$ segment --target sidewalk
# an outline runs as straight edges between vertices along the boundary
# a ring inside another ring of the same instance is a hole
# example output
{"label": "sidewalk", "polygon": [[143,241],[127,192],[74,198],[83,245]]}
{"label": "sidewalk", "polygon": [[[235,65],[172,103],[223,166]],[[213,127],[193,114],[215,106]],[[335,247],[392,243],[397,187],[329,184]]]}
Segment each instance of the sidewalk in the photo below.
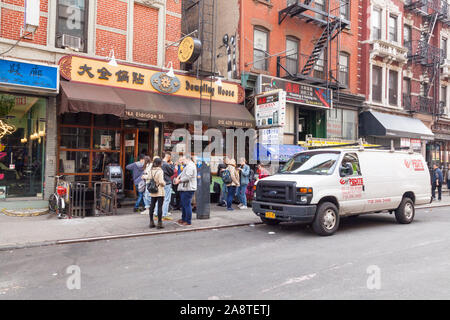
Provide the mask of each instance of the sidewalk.
{"label": "sidewalk", "polygon": [[81,239],[86,242],[91,238],[101,237],[114,238],[138,236],[211,229],[262,223],[260,219],[253,213],[251,209],[241,210],[234,206],[235,211],[228,211],[224,208],[211,204],[210,219],[195,219],[197,214],[193,213],[191,226],[180,226],[175,222],[181,218],[181,211],[174,211],[172,215],[173,221],[163,221],[164,229],[149,228],[149,216],[133,212],[133,207],[125,207],[118,209],[118,214],[113,216],[103,216],[67,219],[57,219],[54,214],[48,214],[28,217],[10,216],[0,213],[0,250],[5,250],[9,248],[15,248],[53,244],[76,242]]}
{"label": "sidewalk", "polygon": [[[181,216],[181,211],[172,212],[173,221],[164,221],[165,229],[149,229],[149,216],[131,212],[133,207],[126,207],[118,209],[118,214],[114,216],[105,216],[65,219],[60,220],[51,214],[27,217],[11,216],[0,213],[0,250],[34,246],[98,240],[93,238],[101,237],[109,239],[182,232],[256,224],[261,223],[260,219],[253,213],[251,209],[228,211],[224,208],[211,204],[210,219],[197,219],[194,212],[191,226],[180,226],[176,222]],[[445,206],[450,206],[450,197],[447,192],[443,193],[442,201],[435,201],[430,204],[418,206],[416,208],[429,208]]]}

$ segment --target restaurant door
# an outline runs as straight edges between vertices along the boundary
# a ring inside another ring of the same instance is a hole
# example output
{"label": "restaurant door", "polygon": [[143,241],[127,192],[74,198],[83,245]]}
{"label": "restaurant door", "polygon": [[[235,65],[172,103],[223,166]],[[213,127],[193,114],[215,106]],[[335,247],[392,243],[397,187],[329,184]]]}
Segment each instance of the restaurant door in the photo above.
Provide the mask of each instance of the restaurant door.
{"label": "restaurant door", "polygon": [[123,130],[122,139],[121,162],[124,175],[124,188],[125,196],[133,198],[136,196],[136,191],[131,170],[126,170],[127,165],[138,161],[141,154],[149,156],[152,160],[153,156],[160,155],[160,141],[159,143],[160,124],[153,122],[149,122],[144,126],[137,128],[124,128]]}
{"label": "restaurant door", "polygon": [[139,134],[138,129],[124,129],[122,137],[124,138],[121,144],[124,147],[121,153],[122,157],[121,161],[124,174],[124,191],[126,197],[134,197],[135,193],[135,187],[134,185],[132,171],[126,169],[126,166],[137,161],[138,157],[137,139]]}

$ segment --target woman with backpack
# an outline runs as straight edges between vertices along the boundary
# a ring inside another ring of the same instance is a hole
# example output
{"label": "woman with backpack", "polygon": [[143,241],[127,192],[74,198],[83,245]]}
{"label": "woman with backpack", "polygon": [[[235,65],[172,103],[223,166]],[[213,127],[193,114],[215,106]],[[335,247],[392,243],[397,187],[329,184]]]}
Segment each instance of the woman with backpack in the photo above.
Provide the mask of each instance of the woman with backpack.
{"label": "woman with backpack", "polygon": [[165,193],[164,188],[165,186],[164,173],[162,169],[162,161],[159,157],[154,159],[150,169],[146,170],[151,166],[147,166],[147,167],[142,177],[147,183],[146,185],[147,191],[151,196],[150,211],[149,210],[150,223],[149,227],[154,229],[155,225],[153,218],[153,214],[156,203],[158,206],[158,221],[157,228],[159,229],[163,228],[162,219],[162,208],[164,200]]}
{"label": "woman with backpack", "polygon": [[227,195],[227,210],[231,211],[235,209],[232,208],[232,202],[236,192],[237,187],[241,186],[240,185],[240,179],[239,172],[236,168],[236,162],[234,159],[230,159],[228,163],[228,165],[225,171],[223,171],[222,180],[223,178],[224,183],[226,183],[228,192]]}

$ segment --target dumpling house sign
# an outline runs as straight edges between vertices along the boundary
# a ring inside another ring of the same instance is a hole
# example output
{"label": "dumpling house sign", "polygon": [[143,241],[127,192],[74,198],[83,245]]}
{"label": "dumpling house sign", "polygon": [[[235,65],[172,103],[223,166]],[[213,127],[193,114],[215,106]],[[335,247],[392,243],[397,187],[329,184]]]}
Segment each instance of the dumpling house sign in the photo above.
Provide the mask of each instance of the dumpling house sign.
{"label": "dumpling house sign", "polygon": [[110,66],[106,60],[94,59],[71,55],[72,56],[64,56],[59,63],[61,76],[70,81],[128,89],[167,94],[192,98],[200,98],[209,100],[233,103],[241,103],[244,98],[244,91],[242,87],[237,84],[225,82],[220,86],[216,85],[215,81],[205,80],[201,81],[197,78],[181,74],[175,74],[175,78],[167,75],[166,70],[147,68],[120,63],[116,66]]}

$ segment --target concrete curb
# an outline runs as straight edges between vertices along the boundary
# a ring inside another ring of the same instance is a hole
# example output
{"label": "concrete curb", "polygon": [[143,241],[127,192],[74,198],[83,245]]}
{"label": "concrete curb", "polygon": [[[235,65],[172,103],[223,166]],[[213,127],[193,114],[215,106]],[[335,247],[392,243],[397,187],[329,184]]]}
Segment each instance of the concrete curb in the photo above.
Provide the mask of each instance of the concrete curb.
{"label": "concrete curb", "polygon": [[82,243],[101,241],[108,240],[131,238],[169,234],[185,233],[189,232],[200,231],[205,231],[217,229],[223,229],[227,228],[238,227],[263,224],[260,222],[250,223],[244,223],[225,225],[217,226],[201,227],[193,228],[187,227],[186,229],[163,231],[150,232],[134,233],[115,235],[99,236],[93,237],[79,238],[60,240],[54,240],[14,245],[8,245],[0,246],[0,252],[3,251],[22,249],[38,247],[69,244]]}

